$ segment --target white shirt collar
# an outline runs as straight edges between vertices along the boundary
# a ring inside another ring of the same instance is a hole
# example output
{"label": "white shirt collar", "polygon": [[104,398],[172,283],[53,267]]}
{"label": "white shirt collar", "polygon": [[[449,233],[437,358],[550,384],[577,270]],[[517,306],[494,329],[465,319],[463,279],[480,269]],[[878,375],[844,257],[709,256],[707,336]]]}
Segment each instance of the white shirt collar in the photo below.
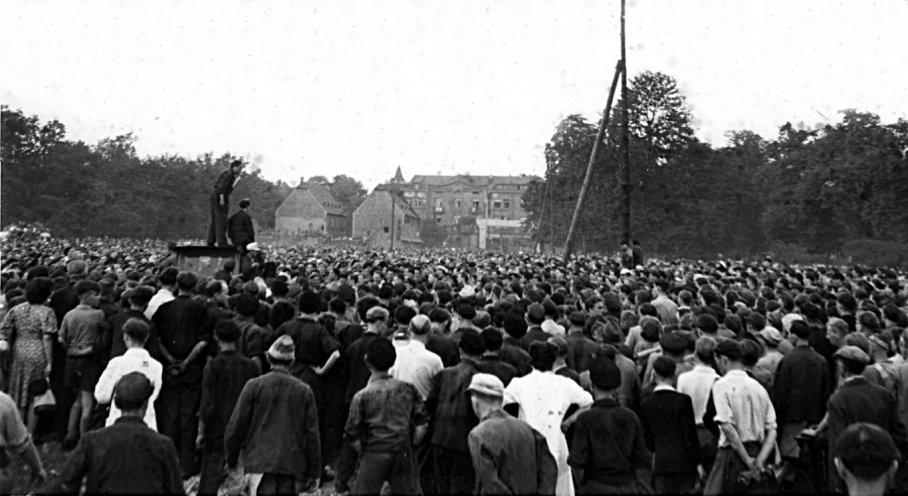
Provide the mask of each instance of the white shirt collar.
{"label": "white shirt collar", "polygon": [[660,384],[661,385],[656,385],[654,389],[654,392],[659,391],[664,391],[662,390],[669,391],[676,391],[676,389],[670,385]]}

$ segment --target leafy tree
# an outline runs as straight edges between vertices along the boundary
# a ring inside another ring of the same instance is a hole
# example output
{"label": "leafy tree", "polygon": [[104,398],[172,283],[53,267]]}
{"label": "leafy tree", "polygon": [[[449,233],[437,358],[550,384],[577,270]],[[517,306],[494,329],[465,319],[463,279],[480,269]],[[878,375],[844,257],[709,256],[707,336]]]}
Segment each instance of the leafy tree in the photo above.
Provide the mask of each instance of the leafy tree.
{"label": "leafy tree", "polygon": [[442,246],[448,235],[445,228],[433,219],[429,218],[420,219],[419,232],[420,238],[423,242],[423,248],[433,248]]}

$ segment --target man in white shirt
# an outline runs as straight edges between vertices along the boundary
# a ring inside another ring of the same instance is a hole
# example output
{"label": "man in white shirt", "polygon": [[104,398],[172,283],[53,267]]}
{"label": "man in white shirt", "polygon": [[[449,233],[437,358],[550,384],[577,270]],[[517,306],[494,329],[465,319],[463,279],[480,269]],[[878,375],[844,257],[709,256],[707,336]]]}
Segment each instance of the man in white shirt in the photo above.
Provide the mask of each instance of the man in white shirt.
{"label": "man in white shirt", "polygon": [[709,473],[717,453],[717,440],[714,434],[704,426],[704,416],[707,409],[710,393],[714,384],[720,377],[716,371],[709,365],[714,360],[715,340],[708,336],[697,339],[695,350],[695,364],[693,369],[678,376],[677,381],[677,391],[691,397],[700,448],[702,463],[705,470]]}
{"label": "man in white shirt", "polygon": [[168,267],[159,275],[158,280],[161,286],[157,293],[151,298],[144,313],[146,318],[151,320],[156,311],[161,305],[174,299],[174,293],[176,286],[176,280],[179,272],[177,268],[173,267]]}
{"label": "man in white shirt", "polygon": [[765,469],[767,460],[774,449],[776,438],[776,415],[768,394],[764,388],[744,371],[741,361],[741,349],[737,342],[732,340],[723,340],[717,344],[715,352],[717,365],[724,374],[713,386],[713,399],[716,410],[715,422],[720,426],[719,451],[712,470],[704,486],[704,495],[742,493],[739,478],[743,472],[753,475]]}
{"label": "man in white shirt", "polygon": [[140,319],[131,318],[122,326],[123,337],[127,350],[123,355],[111,359],[97,382],[94,393],[96,400],[100,403],[111,403],[110,412],[105,425],[110,427],[121,415],[121,411],[112,400],[113,391],[116,384],[122,377],[132,372],[139,372],[146,376],[152,384],[154,388],[145,413],[144,420],[147,426],[153,430],[157,431],[157,427],[154,402],[161,390],[163,369],[162,364],[151,357],[144,345],[148,337],[149,329],[148,325]]}
{"label": "man in white shirt", "polygon": [[416,315],[411,319],[407,331],[396,334],[393,341],[397,354],[395,362],[389,373],[396,379],[413,384],[425,401],[432,387],[432,382],[436,374],[444,368],[441,358],[436,354],[427,350],[425,346],[431,329],[431,323],[428,317],[424,315]]}
{"label": "man in white shirt", "polygon": [[658,313],[658,317],[663,325],[670,325],[678,323],[678,306],[665,294],[670,290],[670,285],[668,281],[664,279],[660,279],[656,281],[652,291],[654,298],[650,303],[655,307]]}

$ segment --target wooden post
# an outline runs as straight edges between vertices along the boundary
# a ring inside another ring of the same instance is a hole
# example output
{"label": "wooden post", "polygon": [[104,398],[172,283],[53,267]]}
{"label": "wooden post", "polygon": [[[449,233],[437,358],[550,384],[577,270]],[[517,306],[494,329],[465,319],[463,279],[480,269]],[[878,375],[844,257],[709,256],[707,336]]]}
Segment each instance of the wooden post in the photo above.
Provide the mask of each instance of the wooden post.
{"label": "wooden post", "polygon": [[629,151],[628,106],[627,83],[627,71],[625,41],[625,0],[621,0],[621,24],[620,28],[621,48],[621,60],[623,64],[622,81],[622,91],[621,95],[623,112],[622,113],[623,168],[622,200],[623,212],[623,240],[629,244],[631,240],[630,207],[630,172]]}
{"label": "wooden post", "polygon": [[593,169],[603,137],[609,121],[612,104],[618,81],[619,75],[624,73],[622,61],[619,60],[616,66],[605,109],[598,130],[595,142],[594,142],[587,168],[565,243],[564,247],[563,260],[567,262],[573,250],[573,240],[589,184],[591,180]]}

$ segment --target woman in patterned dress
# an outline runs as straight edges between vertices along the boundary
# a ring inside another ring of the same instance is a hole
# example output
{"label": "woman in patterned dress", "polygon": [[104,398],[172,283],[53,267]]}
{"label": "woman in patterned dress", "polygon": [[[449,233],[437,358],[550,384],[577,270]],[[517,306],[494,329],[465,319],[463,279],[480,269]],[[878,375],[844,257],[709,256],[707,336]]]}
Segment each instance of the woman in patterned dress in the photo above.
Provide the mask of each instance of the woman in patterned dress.
{"label": "woman in patterned dress", "polygon": [[33,433],[36,422],[34,411],[34,397],[28,393],[29,385],[36,381],[46,380],[50,373],[53,341],[58,328],[54,312],[46,304],[52,292],[53,286],[51,279],[44,277],[38,277],[26,285],[26,302],[13,307],[4,317],[0,330],[0,352],[7,352],[12,348],[12,362],[8,386],[8,393],[15,402],[27,424],[29,431]]}

